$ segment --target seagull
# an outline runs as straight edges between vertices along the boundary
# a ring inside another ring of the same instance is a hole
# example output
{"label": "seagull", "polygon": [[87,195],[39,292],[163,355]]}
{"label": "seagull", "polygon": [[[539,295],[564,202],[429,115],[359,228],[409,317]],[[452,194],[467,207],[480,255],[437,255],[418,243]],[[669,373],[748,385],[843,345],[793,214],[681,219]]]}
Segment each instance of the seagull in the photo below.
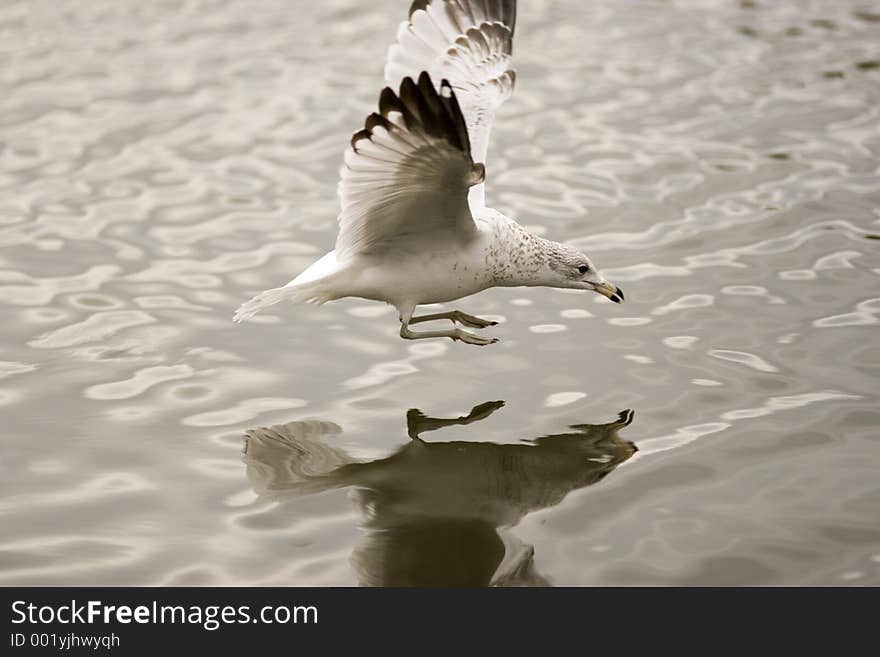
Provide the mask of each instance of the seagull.
{"label": "seagull", "polygon": [[[570,246],[534,235],[514,220],[485,205],[484,183],[489,136],[496,111],[513,92],[516,77],[511,58],[516,15],[516,0],[414,0],[397,33],[397,41],[389,48],[385,72],[386,86],[379,95],[378,110],[367,117],[363,128],[352,135],[341,170],[338,191],[341,203],[336,247],[282,287],[266,290],[240,306],[234,318],[238,322],[278,302],[321,303],[352,296],[389,304],[398,310],[402,339],[447,338],[479,347],[497,342],[458,327],[485,328],[498,323],[456,310],[415,316],[418,305],[452,302],[492,287],[540,286],[594,291],[619,304],[625,298],[620,288],[608,282],[587,256]],[[416,331],[411,326],[433,320],[450,320],[452,329]]]}

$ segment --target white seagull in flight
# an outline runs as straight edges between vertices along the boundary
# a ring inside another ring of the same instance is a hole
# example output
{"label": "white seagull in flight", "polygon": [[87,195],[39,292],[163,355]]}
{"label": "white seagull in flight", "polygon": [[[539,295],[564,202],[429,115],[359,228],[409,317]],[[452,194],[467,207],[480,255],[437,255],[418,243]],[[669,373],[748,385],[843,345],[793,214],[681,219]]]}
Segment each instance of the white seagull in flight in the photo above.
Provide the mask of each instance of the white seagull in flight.
{"label": "white seagull in flight", "polygon": [[389,51],[384,74],[388,86],[380,94],[378,112],[368,115],[364,128],[353,135],[341,169],[339,230],[335,248],[283,287],[266,290],[241,306],[234,318],[238,322],[281,300],[318,304],[349,296],[385,302],[398,309],[401,338],[416,339],[444,337],[479,346],[497,342],[461,329],[414,331],[411,326],[425,321],[446,320],[472,328],[484,328],[497,323],[457,311],[414,316],[416,305],[454,301],[492,287],[541,286],[595,291],[618,303],[624,299],[620,289],[606,281],[586,255],[567,245],[532,235],[514,220],[485,205],[483,184],[489,135],[495,112],[512,92],[516,78],[511,61],[516,9],[516,0],[415,0]]}

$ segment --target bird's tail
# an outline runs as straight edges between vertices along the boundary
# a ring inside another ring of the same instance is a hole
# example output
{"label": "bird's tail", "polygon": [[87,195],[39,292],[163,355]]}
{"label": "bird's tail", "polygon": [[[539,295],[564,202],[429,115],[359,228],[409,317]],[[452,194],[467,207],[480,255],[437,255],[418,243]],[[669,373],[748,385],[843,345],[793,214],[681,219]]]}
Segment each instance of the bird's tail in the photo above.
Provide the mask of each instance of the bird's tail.
{"label": "bird's tail", "polygon": [[307,283],[295,284],[293,282],[283,287],[266,290],[255,296],[240,306],[233,317],[234,321],[240,322],[251,317],[266,308],[285,300],[299,303],[322,304],[335,298],[328,291],[322,280]]}

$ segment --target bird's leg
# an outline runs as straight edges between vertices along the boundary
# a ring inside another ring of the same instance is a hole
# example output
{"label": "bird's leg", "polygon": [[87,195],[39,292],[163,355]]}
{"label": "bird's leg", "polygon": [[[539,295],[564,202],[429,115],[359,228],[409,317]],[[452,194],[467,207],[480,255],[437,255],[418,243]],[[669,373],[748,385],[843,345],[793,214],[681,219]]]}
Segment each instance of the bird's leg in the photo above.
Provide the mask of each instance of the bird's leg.
{"label": "bird's leg", "polygon": [[453,322],[474,328],[485,328],[489,326],[497,325],[497,322],[480,318],[457,310],[445,312],[425,315],[410,318],[409,324],[413,324],[428,321],[447,319]]}
{"label": "bird's leg", "polygon": [[405,339],[415,340],[420,339],[444,337],[474,345],[483,346],[499,342],[496,338],[490,339],[484,338],[457,328],[444,331],[431,331],[415,332],[409,329],[406,324],[401,324],[400,336]]}
{"label": "bird's leg", "polygon": [[457,328],[444,331],[431,331],[417,332],[410,330],[409,325],[413,320],[420,321],[427,321],[428,316],[417,318],[412,318],[412,309],[408,312],[399,314],[401,323],[400,334],[402,338],[411,340],[431,338],[439,338],[444,337],[474,345],[483,346],[497,342],[497,339],[490,339],[484,338]]}
{"label": "bird's leg", "polygon": [[502,400],[484,403],[474,407],[468,415],[450,419],[429,417],[418,409],[410,409],[406,415],[408,434],[413,440],[420,440],[420,434],[425,432],[456,425],[466,425],[486,418],[505,404]]}

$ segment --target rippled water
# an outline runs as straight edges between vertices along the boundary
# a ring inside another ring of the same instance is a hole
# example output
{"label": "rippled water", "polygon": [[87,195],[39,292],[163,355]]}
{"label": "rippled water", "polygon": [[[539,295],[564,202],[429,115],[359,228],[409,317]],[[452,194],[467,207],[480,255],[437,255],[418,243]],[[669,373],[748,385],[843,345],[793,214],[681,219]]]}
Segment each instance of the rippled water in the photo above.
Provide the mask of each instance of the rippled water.
{"label": "rippled water", "polygon": [[0,584],[165,584],[342,585],[386,583],[613,584],[880,584],[880,171],[880,14],[872,3],[852,1],[523,1],[516,39],[518,88],[496,124],[488,165],[488,201],[535,230],[581,246],[628,295],[622,307],[590,295],[536,289],[492,290],[457,304],[462,310],[503,319],[493,347],[399,340],[393,310],[354,300],[314,308],[285,306],[251,324],[233,325],[230,314],[250,294],[289,279],[334,243],[336,173],[348,138],[377,100],[384,52],[408,4],[403,0],[309,2],[181,1],[60,3],[30,0],[0,6],[0,307],[0,402],[4,427],[0,465]]}

